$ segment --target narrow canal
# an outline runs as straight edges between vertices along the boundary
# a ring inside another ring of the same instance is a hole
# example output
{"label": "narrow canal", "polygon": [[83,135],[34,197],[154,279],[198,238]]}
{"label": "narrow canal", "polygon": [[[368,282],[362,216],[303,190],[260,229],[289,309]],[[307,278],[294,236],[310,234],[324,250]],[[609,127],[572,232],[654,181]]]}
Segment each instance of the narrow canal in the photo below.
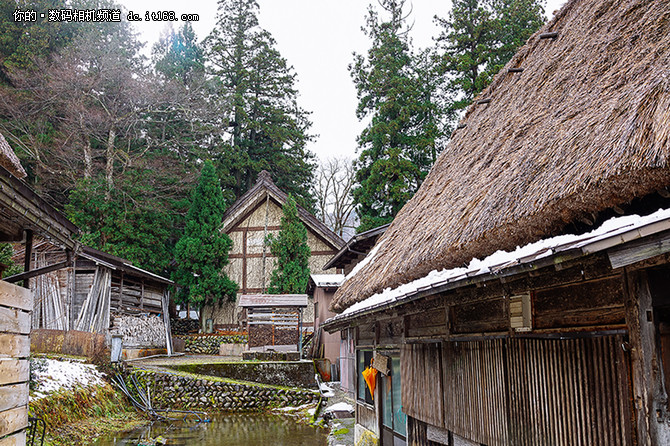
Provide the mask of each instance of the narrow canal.
{"label": "narrow canal", "polygon": [[98,446],[126,445],[130,446],[143,445],[153,445],[157,437],[161,437],[166,440],[168,445],[239,446],[260,445],[283,446],[326,446],[327,431],[319,428],[298,423],[296,419],[288,416],[269,414],[220,414],[213,416],[211,422],[198,423],[191,420],[166,423],[157,423],[124,433],[100,438],[94,444]]}

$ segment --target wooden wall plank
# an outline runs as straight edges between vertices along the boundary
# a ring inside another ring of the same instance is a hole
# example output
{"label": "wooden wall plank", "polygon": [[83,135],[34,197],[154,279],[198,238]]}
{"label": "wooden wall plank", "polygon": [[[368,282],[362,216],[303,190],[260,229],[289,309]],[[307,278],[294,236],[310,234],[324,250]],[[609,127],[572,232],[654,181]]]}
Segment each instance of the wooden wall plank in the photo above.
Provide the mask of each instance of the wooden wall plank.
{"label": "wooden wall plank", "polygon": [[0,358],[0,385],[10,384],[14,383],[25,382],[29,380],[29,360],[7,359]]}
{"label": "wooden wall plank", "polygon": [[5,333],[0,333],[0,357],[5,356],[15,358],[24,358],[29,356],[30,352],[30,337],[26,335],[11,334]]}
{"label": "wooden wall plank", "polygon": [[16,333],[23,334],[30,334],[31,325],[30,314],[20,310],[0,307],[0,332]]}
{"label": "wooden wall plank", "polygon": [[0,393],[2,396],[0,399],[0,412],[27,405],[29,392],[27,383],[23,383],[0,387]]}
{"label": "wooden wall plank", "polygon": [[28,311],[32,311],[32,294],[30,290],[25,288],[14,285],[4,281],[0,281],[0,306],[4,306],[21,309]]}
{"label": "wooden wall plank", "polygon": [[26,406],[0,412],[0,437],[16,432],[27,427],[28,425],[28,410],[27,406]]}
{"label": "wooden wall plank", "polygon": [[26,445],[26,430],[16,433],[6,438],[0,439],[0,446],[22,446]]}

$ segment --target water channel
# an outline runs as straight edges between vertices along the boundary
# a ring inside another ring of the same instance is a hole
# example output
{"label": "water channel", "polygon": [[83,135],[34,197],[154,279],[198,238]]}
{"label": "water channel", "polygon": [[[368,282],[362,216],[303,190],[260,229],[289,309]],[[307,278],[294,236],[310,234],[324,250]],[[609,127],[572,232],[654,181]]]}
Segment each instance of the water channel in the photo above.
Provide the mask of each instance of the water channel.
{"label": "water channel", "polygon": [[153,440],[160,436],[166,439],[168,445],[238,446],[264,445],[279,446],[326,446],[327,430],[299,423],[296,419],[289,416],[269,414],[221,414],[212,416],[211,422],[198,423],[191,420],[166,423],[157,423],[127,432],[99,438],[94,445],[99,446],[126,445],[131,446],[149,444],[154,444]]}

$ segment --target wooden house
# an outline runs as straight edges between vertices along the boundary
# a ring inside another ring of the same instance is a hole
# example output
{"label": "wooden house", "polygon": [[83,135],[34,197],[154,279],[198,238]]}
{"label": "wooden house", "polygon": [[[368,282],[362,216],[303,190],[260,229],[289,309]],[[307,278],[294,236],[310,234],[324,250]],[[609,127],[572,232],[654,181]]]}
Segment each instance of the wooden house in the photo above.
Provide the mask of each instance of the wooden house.
{"label": "wooden house", "polygon": [[[330,360],[332,364],[336,364],[340,382],[340,389],[346,392],[353,398],[355,391],[355,352],[352,333],[348,330],[344,330],[340,333],[330,333],[321,329],[320,325],[336,314],[330,308],[335,293],[344,280],[344,275],[313,275],[310,284],[310,292],[314,297],[315,312],[314,329],[314,357],[324,357]],[[340,270],[349,275],[357,264],[364,259],[381,235],[385,232],[389,225],[386,224],[355,235],[324,265],[324,270],[333,269]],[[319,354],[323,350],[323,355]]]}
{"label": "wooden house", "polygon": [[314,320],[313,324],[314,336],[312,344],[312,357],[316,359],[319,358],[328,359],[332,365],[338,364],[339,360],[340,344],[340,337],[339,333],[329,333],[321,330],[319,325],[336,314],[330,310],[330,306],[335,293],[344,279],[344,274],[311,274],[308,289],[308,293],[312,296],[314,304]]}
{"label": "wooden house", "polygon": [[[32,305],[32,293],[26,288],[0,281],[0,443],[22,446],[26,444],[26,429],[28,425],[28,400],[29,394],[28,383],[30,376],[28,358],[30,354],[30,325]],[[27,250],[31,250],[33,233],[71,252],[78,246],[71,238],[78,229],[55,209],[35,193],[21,180],[26,174],[13,151],[0,133],[0,242],[24,242]]]}
{"label": "wooden house", "polygon": [[[470,107],[417,194],[406,204],[370,253],[337,291],[332,307],[340,313],[322,325],[328,331],[346,330],[353,333],[357,365],[356,443],[391,445],[670,445],[670,198],[670,1],[571,0],[539,31],[533,35]],[[372,362],[378,371],[374,393],[370,393],[360,373]]]}
{"label": "wooden house", "polygon": [[[172,349],[169,322],[169,286],[174,284],[170,280],[137,267],[125,259],[85,246],[80,246],[68,264],[68,253],[49,242],[39,241],[34,244],[30,260],[34,270],[45,271],[31,282],[30,287],[34,295],[32,330],[51,330],[89,332],[103,335],[108,346],[113,335],[121,336],[125,357],[166,351],[170,354]],[[24,261],[25,253],[19,250],[15,256],[17,261]],[[10,281],[22,280],[22,273],[6,279]]]}
{"label": "wooden house", "polygon": [[[278,234],[283,213],[282,208],[288,196],[275,185],[267,171],[261,171],[255,185],[226,210],[223,219],[221,229],[232,238],[233,245],[229,255],[230,263],[225,268],[226,274],[239,285],[238,297],[245,294],[262,294],[266,292],[274,266],[274,257],[265,241],[268,234]],[[344,241],[336,234],[302,207],[298,206],[299,217],[306,227],[311,254],[309,264],[311,272],[320,272],[327,261],[344,245]],[[204,319],[212,319],[214,327],[246,326],[244,313],[238,304],[232,303],[210,308],[203,308]],[[304,321],[311,324],[313,320],[313,303],[311,299],[304,315]]]}

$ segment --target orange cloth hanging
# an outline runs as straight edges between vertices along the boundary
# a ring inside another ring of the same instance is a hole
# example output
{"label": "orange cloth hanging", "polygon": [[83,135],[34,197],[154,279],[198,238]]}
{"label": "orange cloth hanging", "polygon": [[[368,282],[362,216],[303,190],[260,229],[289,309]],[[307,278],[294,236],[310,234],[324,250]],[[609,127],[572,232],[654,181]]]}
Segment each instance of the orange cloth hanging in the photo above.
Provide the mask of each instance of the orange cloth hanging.
{"label": "orange cloth hanging", "polygon": [[374,400],[374,390],[376,386],[376,378],[378,371],[371,367],[367,367],[362,373],[365,381],[369,389],[373,400]]}

